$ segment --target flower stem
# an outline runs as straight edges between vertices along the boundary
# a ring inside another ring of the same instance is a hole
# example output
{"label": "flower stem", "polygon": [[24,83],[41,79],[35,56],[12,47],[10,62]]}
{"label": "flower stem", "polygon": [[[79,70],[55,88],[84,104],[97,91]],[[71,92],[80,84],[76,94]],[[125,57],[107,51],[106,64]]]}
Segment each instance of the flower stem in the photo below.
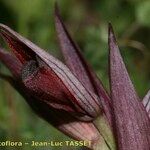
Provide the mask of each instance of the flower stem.
{"label": "flower stem", "polygon": [[95,150],[110,150],[108,146],[103,138],[104,137],[101,137],[98,142],[94,145],[92,149]]}
{"label": "flower stem", "polygon": [[[116,150],[116,146],[114,137],[110,127],[107,121],[106,120],[105,116],[99,116],[94,122],[95,125],[104,139],[109,148],[109,150]],[[96,150],[98,150],[97,148]]]}

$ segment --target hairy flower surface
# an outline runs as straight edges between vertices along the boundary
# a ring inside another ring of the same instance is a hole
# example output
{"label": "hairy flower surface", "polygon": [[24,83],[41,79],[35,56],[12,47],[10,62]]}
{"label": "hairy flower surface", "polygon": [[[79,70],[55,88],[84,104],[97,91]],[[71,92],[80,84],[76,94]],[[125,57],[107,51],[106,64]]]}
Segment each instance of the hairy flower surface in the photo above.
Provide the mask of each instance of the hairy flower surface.
{"label": "hairy flower surface", "polygon": [[[111,25],[109,25],[109,39],[108,37],[109,51],[110,87],[111,91],[110,96],[106,91],[101,82],[90,66],[83,57],[79,48],[75,42],[73,41],[66,28],[59,14],[59,12],[56,5],[55,12],[55,21],[56,29],[60,45],[66,64],[66,65],[43,50],[5,25],[0,24],[0,33],[11,49],[13,53],[13,55],[2,48],[0,48],[0,61],[11,71],[12,76],[5,75],[0,72],[0,77],[8,82],[23,96],[34,112],[64,133],[73,138],[79,140],[90,140],[92,144],[91,148],[97,150],[150,150],[150,92],[145,96],[142,102],[140,100],[130,79],[119,50],[113,30]],[[116,142],[117,147],[116,147],[112,137]]]}
{"label": "hairy flower surface", "polygon": [[115,119],[114,121],[114,125],[116,129],[117,134],[115,135],[117,136],[118,148],[121,150],[135,150],[135,149],[139,150],[143,150],[150,149],[150,121],[147,113],[138,96],[130,79],[123,61],[122,57],[121,57],[111,25],[109,27],[109,38],[110,60],[110,76],[111,92],[111,96],[113,104],[114,114]]}

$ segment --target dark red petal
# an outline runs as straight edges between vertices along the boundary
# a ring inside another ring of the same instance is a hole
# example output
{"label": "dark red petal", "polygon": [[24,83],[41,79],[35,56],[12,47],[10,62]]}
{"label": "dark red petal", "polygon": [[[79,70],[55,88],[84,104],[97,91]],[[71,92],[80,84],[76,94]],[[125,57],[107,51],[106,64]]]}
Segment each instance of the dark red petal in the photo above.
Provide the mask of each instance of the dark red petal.
{"label": "dark red petal", "polygon": [[[30,61],[23,67],[22,74],[22,80],[26,88],[28,89],[28,93],[34,97],[40,99],[48,104],[52,107],[59,110],[64,110],[75,116],[76,114],[78,118],[80,118],[85,117],[88,112],[84,112],[86,111],[81,108],[80,109],[80,105],[73,95],[70,93],[63,83],[54,72],[51,71],[48,67],[44,66],[37,66],[36,61]],[[91,120],[92,116],[91,117],[87,116],[86,118],[87,120]]]}
{"label": "dark red petal", "polygon": [[[8,38],[5,38],[4,34],[5,35],[10,38],[9,39],[9,44],[12,43],[11,46],[13,45],[13,50],[14,48],[17,52],[16,56],[20,55],[19,56],[19,58],[24,58],[22,59],[21,59],[23,63],[30,60],[36,60],[38,56],[44,63],[48,65],[54,74],[61,80],[66,87],[69,92],[74,96],[76,100],[80,105],[84,111],[89,113],[87,115],[93,116],[93,119],[99,115],[100,111],[99,102],[98,98],[95,94],[90,91],[87,90],[71,72],[65,65],[55,58],[48,53],[37,46],[28,40],[24,38],[20,35],[6,26],[1,24],[0,27],[0,32],[3,33],[3,37],[7,40]],[[21,49],[18,49],[18,44],[20,48],[20,44],[24,46],[21,46]]]}
{"label": "dark red petal", "polygon": [[149,116],[150,119],[150,89],[144,98],[142,102],[145,107],[146,110]]}
{"label": "dark red petal", "polygon": [[[6,26],[5,25],[1,25],[0,23],[0,25],[2,29],[1,29],[1,33],[2,37],[6,40],[10,47],[13,51],[13,52],[20,61],[22,64],[23,64],[28,61],[34,59],[35,59],[35,54],[31,51],[29,47],[28,47],[20,41],[18,40],[10,34],[7,31],[3,30],[3,28],[5,29]],[[26,51],[23,50],[25,49]]]}
{"label": "dark red petal", "polygon": [[110,76],[111,92],[111,96],[113,103],[113,105],[115,120],[114,120],[117,138],[118,145],[118,149],[121,150],[146,150],[150,149],[150,121],[147,114],[136,93],[125,66],[122,58],[120,54],[118,46],[116,42],[115,36],[111,25],[109,25],[109,38],[110,60]]}
{"label": "dark red petal", "polygon": [[21,70],[22,65],[21,64],[16,58],[17,57],[15,57],[8,52],[5,52],[7,51],[1,48],[0,49],[0,60],[11,72],[14,76],[18,78],[20,76]]}
{"label": "dark red petal", "polygon": [[60,16],[58,9],[56,5],[55,12],[55,22],[57,33],[59,40],[62,52],[65,59],[65,61],[67,65],[71,70],[73,73],[85,87],[89,90],[94,92],[99,96],[101,101],[99,103],[101,106],[101,102],[104,109],[104,111],[110,123],[111,121],[111,102],[109,97],[101,82],[96,75],[89,65],[87,63],[81,53],[79,48],[75,42],[73,41],[66,28]]}

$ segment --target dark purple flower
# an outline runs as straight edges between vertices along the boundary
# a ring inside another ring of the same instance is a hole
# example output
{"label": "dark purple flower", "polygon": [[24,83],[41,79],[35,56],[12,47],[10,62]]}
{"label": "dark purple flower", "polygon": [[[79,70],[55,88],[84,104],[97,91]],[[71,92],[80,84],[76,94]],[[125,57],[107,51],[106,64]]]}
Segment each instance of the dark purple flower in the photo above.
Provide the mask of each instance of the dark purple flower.
{"label": "dark purple flower", "polygon": [[[32,43],[26,39],[22,37],[8,27],[4,25],[0,25],[0,31],[2,36],[6,40],[16,56],[20,62],[22,66],[20,74],[18,76],[24,85],[28,90],[29,93],[39,98],[48,103],[53,107],[57,109],[61,109],[71,113],[73,115],[82,120],[88,121],[93,119],[100,113],[100,109],[98,97],[93,93],[86,89],[64,64],[49,54]],[[60,102],[63,105],[59,105]],[[32,80],[32,82],[29,81]]]}
{"label": "dark purple flower", "polygon": [[[55,75],[49,67],[41,60],[36,56],[38,61],[30,60],[24,64],[25,59],[24,55],[20,54],[19,56],[19,60],[14,56],[0,48],[0,60],[9,68],[13,75],[13,77],[5,76],[2,73],[0,76],[6,80],[21,93],[27,102],[30,106],[38,115],[46,120],[56,127],[61,131],[66,134],[75,139],[82,140],[90,140],[94,144],[99,140],[100,136],[95,126],[91,123],[81,121],[79,120],[83,120],[87,121],[92,119],[93,120],[95,116],[89,115],[85,115],[89,112],[83,112],[84,109],[78,104],[78,97],[83,97],[83,101],[87,96],[97,100],[97,96],[96,96],[89,92],[83,87],[82,87],[79,92],[76,96],[74,91],[72,94],[63,84],[59,77]],[[96,104],[96,109],[94,106],[94,111],[99,114],[99,107],[94,100],[94,104]],[[93,105],[82,102],[85,106],[86,104],[88,108],[90,108],[86,110],[89,111]],[[18,41],[13,47],[19,48],[17,47]],[[37,62],[39,63],[39,67],[37,67]],[[11,38],[9,42],[13,40]],[[66,71],[69,71],[68,67]],[[74,104],[77,103],[77,106]],[[74,78],[74,76],[70,73]],[[82,83],[78,83],[79,85]],[[71,84],[68,88],[70,88]],[[62,65],[65,67],[67,66]],[[23,50],[23,48],[20,49]],[[32,78],[32,83],[31,81]]]}

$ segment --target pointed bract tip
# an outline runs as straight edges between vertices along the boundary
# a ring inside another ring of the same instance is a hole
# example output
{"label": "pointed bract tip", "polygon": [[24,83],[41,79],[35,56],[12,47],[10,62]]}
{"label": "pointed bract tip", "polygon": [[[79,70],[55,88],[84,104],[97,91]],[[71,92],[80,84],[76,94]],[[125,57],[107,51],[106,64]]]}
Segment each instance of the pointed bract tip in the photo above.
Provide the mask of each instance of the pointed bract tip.
{"label": "pointed bract tip", "polygon": [[112,32],[113,32],[113,28],[111,23],[109,21],[108,26],[109,33]]}
{"label": "pointed bract tip", "polygon": [[110,24],[109,22],[108,27],[108,43],[111,51],[112,49],[113,51],[113,47],[116,46],[117,46],[117,42],[114,32],[111,22]]}

